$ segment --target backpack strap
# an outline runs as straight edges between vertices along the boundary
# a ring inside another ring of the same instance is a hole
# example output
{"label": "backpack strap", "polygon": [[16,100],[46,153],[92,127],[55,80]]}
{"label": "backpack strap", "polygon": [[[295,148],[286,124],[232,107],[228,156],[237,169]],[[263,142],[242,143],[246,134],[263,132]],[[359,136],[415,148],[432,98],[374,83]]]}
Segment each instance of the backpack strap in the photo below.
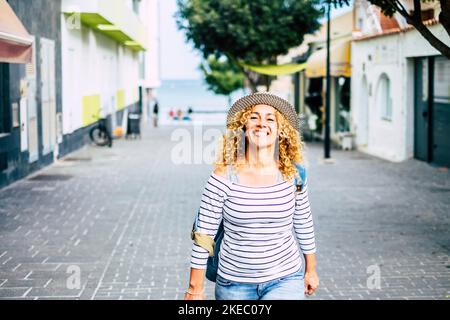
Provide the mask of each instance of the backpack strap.
{"label": "backpack strap", "polygon": [[191,239],[199,246],[207,250],[209,254],[209,256],[213,256],[214,254],[214,249],[215,245],[214,241],[209,235],[198,232],[197,229],[198,220],[199,212],[197,212],[193,225],[191,233]]}
{"label": "backpack strap", "polygon": [[214,256],[215,243],[214,241],[209,235],[198,232],[194,230],[191,233],[191,239],[199,246],[207,250],[209,254],[209,256]]}
{"label": "backpack strap", "polygon": [[299,174],[300,178],[301,179],[295,178],[296,191],[300,193],[303,189],[303,187],[306,182],[306,170],[303,165],[299,164],[296,163],[295,165]]}

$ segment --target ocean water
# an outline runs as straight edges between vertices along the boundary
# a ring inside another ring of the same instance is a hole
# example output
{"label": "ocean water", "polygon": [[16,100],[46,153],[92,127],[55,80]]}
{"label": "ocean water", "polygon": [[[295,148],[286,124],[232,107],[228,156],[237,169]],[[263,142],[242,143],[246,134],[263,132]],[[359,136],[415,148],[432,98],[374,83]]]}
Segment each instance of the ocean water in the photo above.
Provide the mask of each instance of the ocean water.
{"label": "ocean water", "polygon": [[[162,80],[161,85],[156,92],[160,110],[160,120],[161,124],[176,124],[178,125],[189,124],[189,121],[174,121],[168,116],[171,109],[175,114],[179,109],[185,114],[190,106],[194,112],[192,115],[192,121],[202,121],[208,124],[225,124],[226,114],[229,110],[228,97],[221,95],[217,95],[207,89],[207,87],[201,79],[197,80]],[[231,103],[248,93],[248,91],[238,90],[232,96]]]}
{"label": "ocean water", "polygon": [[[217,95],[207,89],[207,87],[200,78],[199,80],[162,80],[160,88],[158,88],[157,98],[158,98],[160,109],[186,110],[191,106],[195,112],[227,112],[228,108],[228,97],[221,95]],[[243,90],[237,90],[232,96],[232,101],[244,95]]]}

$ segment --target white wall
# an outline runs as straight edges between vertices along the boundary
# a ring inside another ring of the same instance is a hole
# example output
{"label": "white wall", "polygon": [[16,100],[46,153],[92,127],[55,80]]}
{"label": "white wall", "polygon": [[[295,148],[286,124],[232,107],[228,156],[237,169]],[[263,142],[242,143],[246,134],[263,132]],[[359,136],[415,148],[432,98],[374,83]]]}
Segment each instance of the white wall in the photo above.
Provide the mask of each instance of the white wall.
{"label": "white wall", "polygon": [[[427,56],[440,54],[415,30],[406,32],[352,42],[352,89],[351,115],[352,127],[356,134],[359,134],[362,108],[366,108],[369,114],[368,135],[368,147],[356,146],[362,151],[392,161],[403,161],[413,156],[414,131],[413,115],[414,111],[414,76],[413,57]],[[391,86],[392,110],[392,121],[387,121],[381,118],[382,111],[377,103],[377,91],[379,79],[384,72],[389,78]],[[363,88],[362,84],[365,76],[369,87],[368,105],[360,105]],[[443,35],[444,30],[439,24],[430,27],[433,33]],[[448,36],[446,41],[450,42]]]}
{"label": "white wall", "polygon": [[159,28],[159,0],[146,0],[141,3],[140,19],[145,26],[148,32],[147,41],[147,50],[145,53],[145,78],[142,85],[147,88],[156,88],[160,86],[159,54],[160,49]]}
{"label": "white wall", "polygon": [[[405,145],[403,130],[405,124],[404,117],[406,104],[404,103],[405,95],[402,81],[405,72],[401,56],[401,51],[397,44],[397,37],[383,37],[368,41],[354,42],[352,46],[352,104],[351,108],[352,120],[352,124],[358,135],[358,122],[360,121],[361,115],[367,112],[369,121],[367,137],[368,141],[366,152],[387,159],[394,161],[398,161],[403,160],[402,151],[404,143]],[[382,107],[378,101],[377,92],[379,85],[380,78],[384,73],[390,80],[390,90],[392,102],[392,117],[390,121],[382,118]],[[367,79],[369,95],[367,105],[361,105],[361,92],[363,89],[362,85],[364,77]],[[362,108],[368,108],[363,111]]]}
{"label": "white wall", "polygon": [[100,95],[103,115],[112,114],[116,112],[116,95],[118,90],[125,90],[126,104],[127,106],[137,101],[138,97],[139,73],[138,53],[118,43],[114,40],[81,24],[81,28],[71,28],[66,24],[64,15],[62,15],[62,72],[63,128],[63,134],[71,133],[83,126],[82,101],[83,96]]}
{"label": "white wall", "polygon": [[65,18],[63,14],[61,18],[62,34],[62,102],[63,124],[63,134],[71,133],[81,126],[82,120],[82,96],[85,89],[83,79],[84,77],[83,68],[78,67],[83,64],[83,33],[86,35],[87,31],[82,25],[81,29],[76,28],[69,30],[68,29],[65,23]]}
{"label": "white wall", "polygon": [[129,49],[123,48],[123,54],[122,59],[119,63],[123,66],[122,73],[118,75],[120,76],[122,81],[122,87],[126,92],[126,97],[125,102],[127,106],[138,101],[139,73],[139,57],[137,52]]}

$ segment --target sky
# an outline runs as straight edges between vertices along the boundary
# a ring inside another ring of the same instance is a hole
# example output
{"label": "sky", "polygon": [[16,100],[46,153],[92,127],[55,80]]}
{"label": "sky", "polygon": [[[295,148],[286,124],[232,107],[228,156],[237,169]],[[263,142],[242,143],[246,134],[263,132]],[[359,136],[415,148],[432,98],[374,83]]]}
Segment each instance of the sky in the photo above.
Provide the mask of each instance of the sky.
{"label": "sky", "polygon": [[[201,59],[199,54],[193,50],[193,44],[185,42],[185,37],[183,32],[178,30],[176,24],[176,19],[173,17],[177,10],[176,0],[159,0],[160,10],[160,59],[161,67],[160,71],[162,80],[189,79],[201,79],[202,75],[198,69]],[[332,16],[336,16],[341,14],[350,10],[350,6],[339,9],[332,9]]]}
{"label": "sky", "polygon": [[161,67],[160,72],[162,80],[189,79],[201,79],[201,72],[197,69],[201,60],[200,55],[193,50],[192,44],[185,43],[185,37],[183,32],[178,30],[176,24],[176,20],[173,16],[177,10],[176,0],[160,0],[160,55]]}

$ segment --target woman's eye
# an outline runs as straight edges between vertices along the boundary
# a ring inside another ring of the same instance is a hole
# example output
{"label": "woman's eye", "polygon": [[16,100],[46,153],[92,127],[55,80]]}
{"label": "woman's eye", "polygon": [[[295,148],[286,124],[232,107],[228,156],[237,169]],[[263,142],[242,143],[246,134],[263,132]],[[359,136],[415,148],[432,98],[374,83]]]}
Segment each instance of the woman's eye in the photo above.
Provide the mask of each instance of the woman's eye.
{"label": "woman's eye", "polygon": [[271,122],[275,121],[275,119],[268,119],[268,121],[272,121]]}
{"label": "woman's eye", "polygon": [[256,116],[252,116],[251,118],[250,116],[250,119],[255,120],[258,118]]}

